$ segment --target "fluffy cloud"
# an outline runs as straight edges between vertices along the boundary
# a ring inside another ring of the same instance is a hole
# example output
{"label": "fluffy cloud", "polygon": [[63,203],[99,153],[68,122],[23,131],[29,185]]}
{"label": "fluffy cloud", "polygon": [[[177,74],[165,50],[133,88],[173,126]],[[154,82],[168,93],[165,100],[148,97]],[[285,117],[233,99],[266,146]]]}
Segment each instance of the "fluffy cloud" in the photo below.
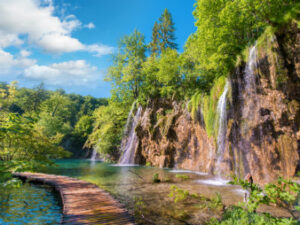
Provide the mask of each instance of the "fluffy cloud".
{"label": "fluffy cloud", "polygon": [[17,35],[12,33],[7,33],[0,30],[0,48],[4,48],[10,46],[18,46],[24,43],[23,42],[21,39],[19,39]]}
{"label": "fluffy cloud", "polygon": [[87,51],[94,53],[95,53],[94,55],[99,57],[105,55],[111,54],[114,50],[114,48],[112,47],[110,47],[102,45],[95,44],[93,45],[89,45],[85,47]]}
{"label": "fluffy cloud", "polygon": [[[0,0],[0,13],[1,17],[0,24],[0,47],[6,47],[10,45],[18,45],[22,44],[22,40],[20,40],[18,36],[23,34],[28,35],[28,41],[49,52],[58,54],[59,53],[79,51],[85,51],[94,52],[98,57],[104,54],[108,54],[112,51],[111,47],[103,45],[93,45],[91,46],[85,45],[71,35],[72,31],[81,27],[82,25],[80,21],[73,15],[69,15],[62,19],[54,15],[56,12],[51,0],[42,1],[38,0]],[[89,29],[96,27],[91,23],[86,25]]]}
{"label": "fluffy cloud", "polygon": [[49,85],[56,86],[61,86],[59,85],[67,86],[71,86],[76,85],[80,86],[85,85],[92,84],[99,79],[99,73],[96,67],[89,64],[84,60],[77,60],[73,61],[69,61],[60,63],[55,63],[47,66],[41,65],[34,65],[26,69],[24,73],[25,78],[42,81]]}
{"label": "fluffy cloud", "polygon": [[28,57],[30,54],[28,51],[24,50],[21,51],[19,55],[20,56],[14,57],[12,54],[1,49],[0,50],[0,75],[5,75],[9,74],[14,73],[16,74],[21,72],[23,69],[33,65],[36,63],[36,60],[28,58]]}

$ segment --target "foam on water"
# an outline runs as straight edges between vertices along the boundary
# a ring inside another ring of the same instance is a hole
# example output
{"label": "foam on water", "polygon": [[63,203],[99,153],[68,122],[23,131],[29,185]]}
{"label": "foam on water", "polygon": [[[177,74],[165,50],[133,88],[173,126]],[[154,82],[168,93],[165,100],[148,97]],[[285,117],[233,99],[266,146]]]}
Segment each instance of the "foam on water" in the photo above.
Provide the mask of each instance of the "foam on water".
{"label": "foam on water", "polygon": [[227,183],[231,180],[227,180],[218,178],[219,179],[212,179],[198,180],[195,182],[202,184],[210,185],[215,186],[226,186],[231,185]]}
{"label": "foam on water", "polygon": [[173,170],[169,170],[169,172],[174,173],[193,173],[199,175],[206,175],[208,174],[203,172],[197,171],[185,170],[175,169],[171,169]]}
{"label": "foam on water", "polygon": [[137,167],[141,165],[137,164],[123,164],[117,163],[119,164],[112,164],[109,166],[120,167]]}

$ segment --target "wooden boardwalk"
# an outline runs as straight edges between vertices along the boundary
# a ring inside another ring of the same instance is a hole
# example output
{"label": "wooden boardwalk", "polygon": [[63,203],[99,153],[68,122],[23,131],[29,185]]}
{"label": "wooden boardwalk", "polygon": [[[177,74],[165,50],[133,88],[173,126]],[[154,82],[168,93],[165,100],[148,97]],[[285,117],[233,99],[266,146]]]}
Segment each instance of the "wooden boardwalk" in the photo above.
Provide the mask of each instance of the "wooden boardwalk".
{"label": "wooden boardwalk", "polygon": [[42,183],[54,187],[60,194],[63,206],[63,211],[62,224],[74,225],[89,224],[122,225],[132,225],[134,224],[132,219],[126,210],[114,199],[106,192],[102,190],[96,185],[77,179],[64,176],[51,175],[40,173],[15,173],[14,176],[30,182]]}

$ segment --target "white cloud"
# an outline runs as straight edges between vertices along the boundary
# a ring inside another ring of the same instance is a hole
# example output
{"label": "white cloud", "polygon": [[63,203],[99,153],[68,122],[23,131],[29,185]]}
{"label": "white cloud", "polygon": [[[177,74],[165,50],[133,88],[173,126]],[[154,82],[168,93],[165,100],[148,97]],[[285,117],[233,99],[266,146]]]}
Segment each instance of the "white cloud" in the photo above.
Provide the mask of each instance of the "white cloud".
{"label": "white cloud", "polygon": [[[23,34],[28,35],[28,41],[48,52],[59,54],[59,53],[79,51],[85,51],[94,52],[96,56],[99,56],[110,53],[111,47],[102,45],[93,45],[91,46],[85,45],[71,35],[72,31],[78,29],[83,26],[80,21],[73,15],[65,16],[63,20],[53,14],[55,14],[55,9],[51,0],[4,0],[0,0],[0,13],[1,17],[0,22],[0,47],[6,47],[10,45],[19,45],[23,43],[18,36]],[[90,29],[94,27],[94,23],[90,23],[86,26]]]}
{"label": "white cloud", "polygon": [[30,56],[31,54],[31,52],[27,50],[21,50],[19,54],[20,54],[20,56],[24,58]]}
{"label": "white cloud", "polygon": [[111,54],[114,50],[114,49],[115,48],[104,45],[92,44],[94,45],[88,45],[85,47],[87,51],[94,53],[95,53],[94,55],[99,57],[105,55]]}
{"label": "white cloud", "polygon": [[14,46],[18,46],[24,43],[23,42],[21,39],[19,39],[17,35],[12,33],[7,33],[0,30],[0,48],[3,48],[14,45]]}
{"label": "white cloud", "polygon": [[34,65],[36,62],[36,60],[28,58],[27,59],[28,53],[27,51],[26,54],[23,50],[23,52],[21,51],[19,57],[14,57],[11,53],[7,52],[2,49],[0,49],[0,75],[6,74],[5,75],[13,73],[19,73],[25,68]]}
{"label": "white cloud", "polygon": [[85,49],[85,46],[78,40],[74,38],[54,33],[55,34],[49,34],[44,36],[39,40],[37,41],[38,45],[44,49],[46,51],[52,53],[71,52]]}
{"label": "white cloud", "polygon": [[76,60],[74,61],[70,61],[59,63],[55,63],[47,66],[43,65],[34,65],[26,69],[24,73],[25,78],[28,78],[45,82],[45,83],[53,86],[57,86],[61,85],[66,86],[71,86],[75,85],[79,86],[86,85],[90,83],[92,84],[96,82],[99,78],[97,67],[93,66],[89,64],[84,60]]}
{"label": "white cloud", "polygon": [[85,24],[87,25],[83,26],[89,29],[91,29],[95,28],[95,25],[94,24],[90,22],[91,23]]}

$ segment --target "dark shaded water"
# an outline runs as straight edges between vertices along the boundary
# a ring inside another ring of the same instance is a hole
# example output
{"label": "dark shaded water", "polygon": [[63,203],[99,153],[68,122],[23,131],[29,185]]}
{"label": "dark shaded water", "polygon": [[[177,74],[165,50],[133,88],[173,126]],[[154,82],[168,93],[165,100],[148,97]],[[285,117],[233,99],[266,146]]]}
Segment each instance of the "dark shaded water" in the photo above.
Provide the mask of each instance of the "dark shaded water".
{"label": "dark shaded water", "polygon": [[60,224],[61,220],[62,211],[61,206],[56,196],[53,191],[49,186],[43,185],[39,185],[23,184],[20,188],[0,189],[0,225],[45,225],[49,224],[53,225]]}

